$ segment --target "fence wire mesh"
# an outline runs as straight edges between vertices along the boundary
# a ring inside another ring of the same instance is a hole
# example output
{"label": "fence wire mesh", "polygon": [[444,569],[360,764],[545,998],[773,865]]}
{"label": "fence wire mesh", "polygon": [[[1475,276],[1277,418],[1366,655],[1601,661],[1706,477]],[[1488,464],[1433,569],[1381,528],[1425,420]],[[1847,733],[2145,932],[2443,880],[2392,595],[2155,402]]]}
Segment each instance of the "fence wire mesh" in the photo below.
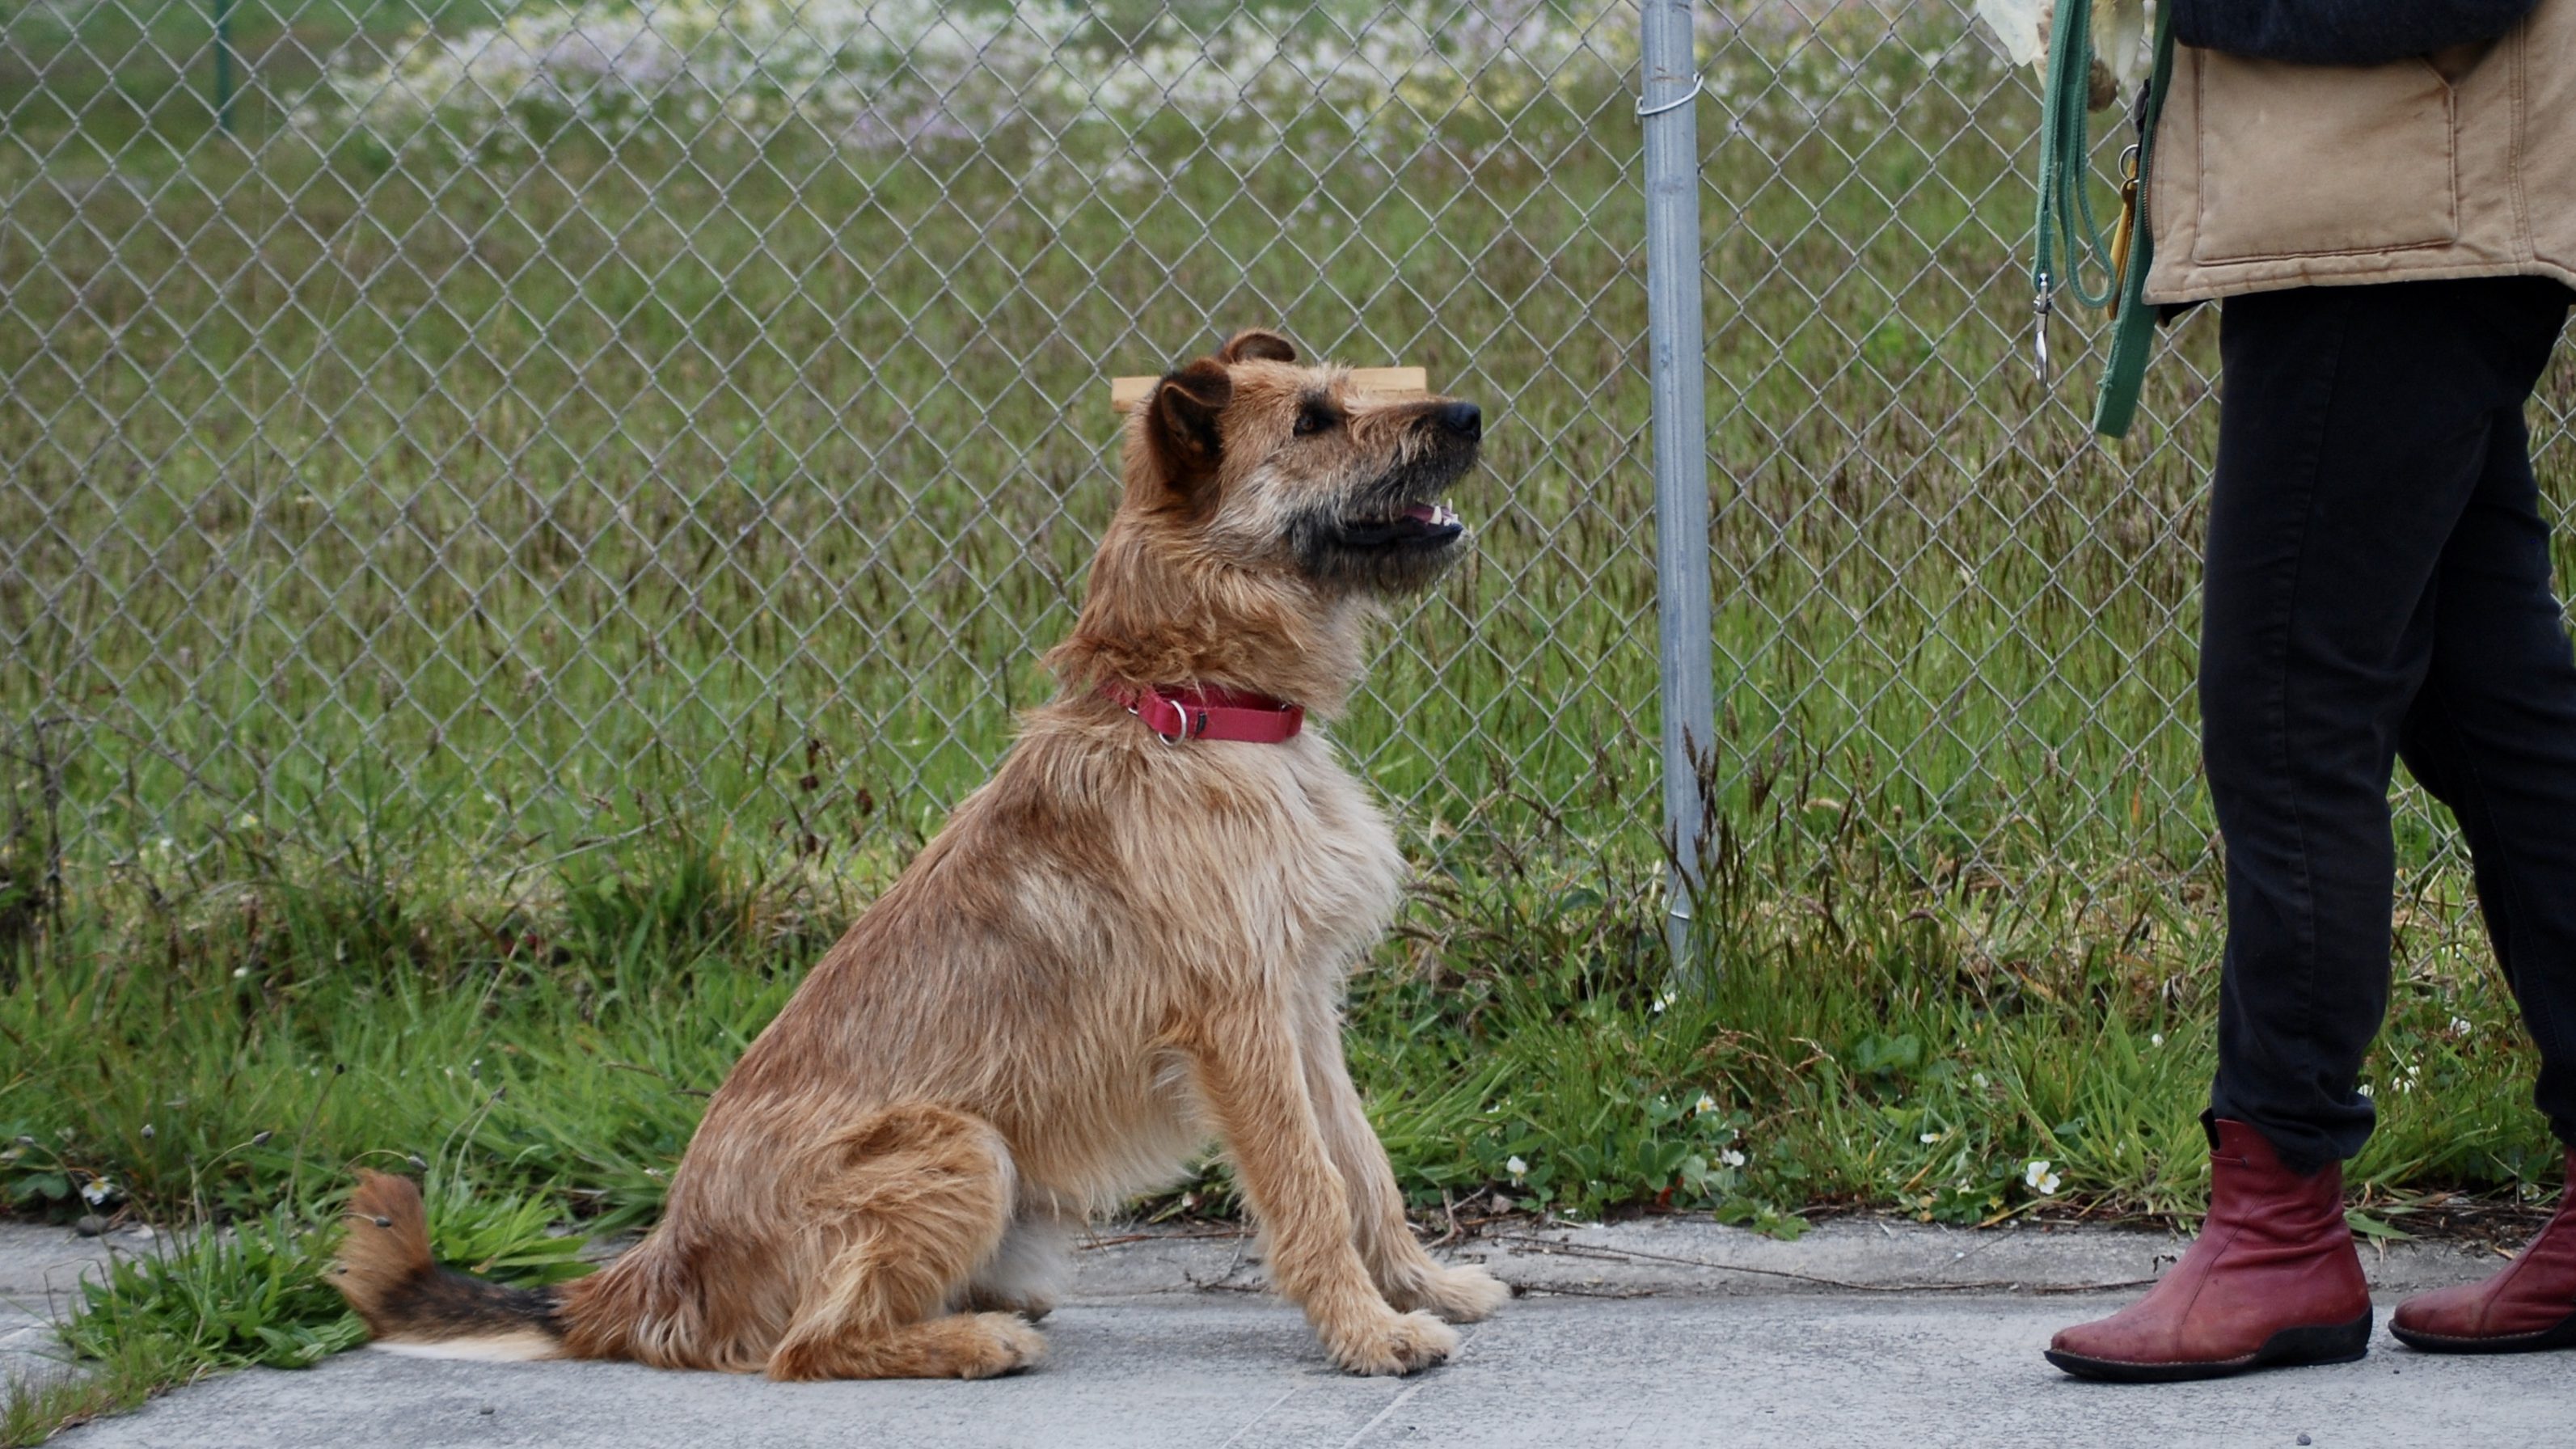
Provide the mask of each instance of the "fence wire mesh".
{"label": "fence wire mesh", "polygon": [[[1242,324],[1280,325],[1313,355],[1416,365],[1494,414],[1475,562],[1398,620],[1344,738],[1423,844],[1541,827],[1652,849],[1655,673],[1635,8],[1580,0],[1342,0],[1293,5],[627,0],[501,7],[478,0],[52,0],[0,18],[0,633],[14,831],[47,830],[71,861],[176,870],[226,852],[388,850],[480,868],[529,866],[680,813],[809,857],[892,859],[988,770],[1077,599],[1083,562],[1116,491],[1106,378],[1166,368]],[[1698,25],[1720,726],[1710,772],[1726,831],[1867,854],[1960,900],[2053,906],[2196,892],[2214,846],[2195,776],[2189,639],[2214,358],[2208,318],[2179,326],[2128,445],[2085,444],[2082,363],[2052,400],[2029,376],[2025,241],[2037,97],[1958,7],[1812,2],[1704,6]],[[2552,498],[2567,495],[2565,363],[2534,418]],[[2417,862],[2441,835],[2419,807],[2406,820]]]}

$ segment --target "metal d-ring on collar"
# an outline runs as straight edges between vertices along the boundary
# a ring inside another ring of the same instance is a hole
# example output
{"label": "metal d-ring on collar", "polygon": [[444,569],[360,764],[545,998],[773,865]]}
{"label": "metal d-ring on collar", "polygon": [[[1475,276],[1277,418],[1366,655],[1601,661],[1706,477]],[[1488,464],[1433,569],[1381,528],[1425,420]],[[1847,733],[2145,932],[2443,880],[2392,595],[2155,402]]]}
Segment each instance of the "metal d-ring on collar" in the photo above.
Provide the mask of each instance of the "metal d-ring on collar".
{"label": "metal d-ring on collar", "polygon": [[[1284,744],[1302,731],[1305,709],[1263,694],[1221,688],[1135,687],[1112,682],[1103,684],[1098,692],[1138,719],[1163,744],[1174,747],[1186,740],[1206,739],[1229,742]],[[1148,713],[1158,707],[1173,711],[1176,728],[1166,733]]]}
{"label": "metal d-ring on collar", "polygon": [[1181,741],[1190,737],[1188,711],[1176,701],[1166,699],[1180,720],[1181,726],[1177,733],[1166,734],[1144,717],[1143,706],[1149,696],[1140,696],[1135,702],[1124,704],[1125,711],[1140,721],[1152,735],[1168,747],[1178,745]]}
{"label": "metal d-ring on collar", "polygon": [[1636,104],[1636,113],[1639,118],[1648,118],[1675,110],[1692,102],[1704,92],[1704,75],[1694,74],[1688,88],[1680,95],[1663,102],[1649,106],[1641,95]]}

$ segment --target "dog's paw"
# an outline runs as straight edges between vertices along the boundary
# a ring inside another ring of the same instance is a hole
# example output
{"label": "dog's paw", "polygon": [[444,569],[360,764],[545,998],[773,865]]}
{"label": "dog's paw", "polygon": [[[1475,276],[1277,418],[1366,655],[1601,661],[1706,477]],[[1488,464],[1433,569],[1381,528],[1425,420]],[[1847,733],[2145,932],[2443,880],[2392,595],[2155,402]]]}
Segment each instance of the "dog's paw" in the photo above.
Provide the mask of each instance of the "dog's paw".
{"label": "dog's paw", "polygon": [[1350,1373],[1368,1376],[1405,1375],[1445,1362],[1456,1350],[1459,1341],[1455,1330],[1424,1312],[1388,1313],[1358,1329],[1330,1336],[1326,1346],[1337,1365]]}
{"label": "dog's paw", "polygon": [[889,1334],[852,1340],[829,1334],[790,1337],[774,1349],[766,1367],[770,1377],[783,1382],[810,1382],[842,1379],[941,1378],[983,1379],[1016,1372],[1038,1362],[1045,1354],[1045,1339],[1015,1315],[999,1313],[953,1314],[898,1329]]}
{"label": "dog's paw", "polygon": [[985,1312],[962,1317],[962,1329],[953,1342],[949,1374],[962,1379],[983,1379],[1017,1372],[1041,1361],[1047,1349],[1044,1337],[1015,1313]]}
{"label": "dog's paw", "polygon": [[1482,1321],[1510,1299],[1511,1288],[1477,1265],[1459,1265],[1450,1267],[1428,1266],[1393,1305],[1401,1309],[1426,1311],[1454,1324]]}

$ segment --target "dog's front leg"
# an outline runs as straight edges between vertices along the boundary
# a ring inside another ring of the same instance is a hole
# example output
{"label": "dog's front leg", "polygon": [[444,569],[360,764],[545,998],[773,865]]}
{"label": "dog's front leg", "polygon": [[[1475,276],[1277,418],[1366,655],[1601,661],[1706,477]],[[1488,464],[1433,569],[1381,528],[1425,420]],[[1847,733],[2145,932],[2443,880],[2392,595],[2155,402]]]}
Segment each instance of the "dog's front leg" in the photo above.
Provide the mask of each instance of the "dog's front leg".
{"label": "dog's front leg", "polygon": [[1347,1071],[1339,1013],[1328,1000],[1310,1004],[1301,1014],[1301,1060],[1309,1095],[1329,1156],[1342,1177],[1361,1258],[1387,1301],[1398,1310],[1424,1309],[1452,1322],[1473,1322],[1487,1317],[1509,1298],[1509,1288],[1478,1266],[1442,1267],[1423,1250],[1410,1229],[1392,1167]]}
{"label": "dog's front leg", "polygon": [[1235,1163],[1245,1196],[1263,1228],[1273,1285],[1302,1308],[1334,1362],[1357,1374],[1403,1374],[1443,1362],[1456,1348],[1456,1332],[1425,1312],[1397,1313],[1381,1296],[1358,1252],[1342,1176],[1331,1160],[1303,1076],[1293,1012],[1282,1004],[1265,1003],[1222,1022],[1208,1023],[1189,1053],[1198,1086]]}

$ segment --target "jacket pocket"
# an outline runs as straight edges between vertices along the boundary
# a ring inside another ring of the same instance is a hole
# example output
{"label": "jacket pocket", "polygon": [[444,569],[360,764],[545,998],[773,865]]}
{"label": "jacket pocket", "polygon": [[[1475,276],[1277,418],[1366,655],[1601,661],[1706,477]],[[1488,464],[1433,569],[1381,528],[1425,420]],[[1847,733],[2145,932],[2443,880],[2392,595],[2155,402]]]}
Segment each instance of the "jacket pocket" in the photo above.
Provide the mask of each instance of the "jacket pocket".
{"label": "jacket pocket", "polygon": [[2450,243],[2459,237],[2454,93],[2437,69],[2420,59],[2361,68],[2294,65],[2198,50],[2192,73],[2198,92],[2198,221],[2192,259],[2203,263],[2404,250]]}

